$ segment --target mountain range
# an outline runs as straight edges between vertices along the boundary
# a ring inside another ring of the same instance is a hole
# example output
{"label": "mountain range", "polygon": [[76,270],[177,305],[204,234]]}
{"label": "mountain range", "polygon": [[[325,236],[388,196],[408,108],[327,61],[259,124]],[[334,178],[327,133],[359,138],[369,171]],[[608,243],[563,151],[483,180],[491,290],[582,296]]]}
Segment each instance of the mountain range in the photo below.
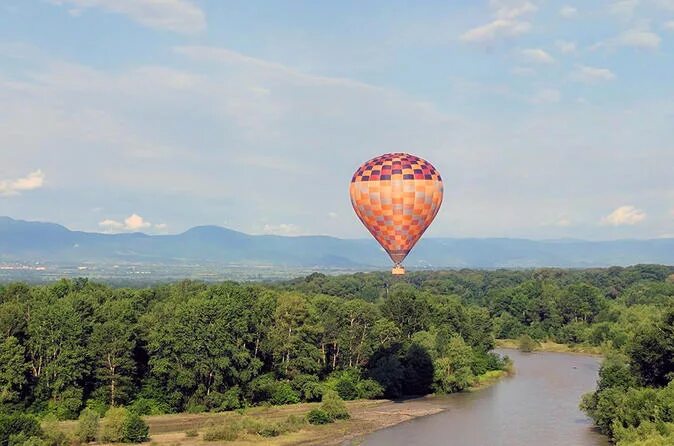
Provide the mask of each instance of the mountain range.
{"label": "mountain range", "polygon": [[[251,235],[217,226],[198,226],[176,235],[149,235],[142,233],[109,234],[75,231],[54,223],[30,222],[0,216],[0,262],[98,263],[107,264],[126,262],[170,265],[196,263],[226,266],[277,266],[307,268],[372,269],[383,268],[390,265],[390,260],[373,239],[343,239],[326,236],[299,236]],[[404,263],[411,268],[495,268],[623,266],[641,263],[674,264],[674,239],[593,241],[577,240],[535,240],[508,238],[423,238]]]}

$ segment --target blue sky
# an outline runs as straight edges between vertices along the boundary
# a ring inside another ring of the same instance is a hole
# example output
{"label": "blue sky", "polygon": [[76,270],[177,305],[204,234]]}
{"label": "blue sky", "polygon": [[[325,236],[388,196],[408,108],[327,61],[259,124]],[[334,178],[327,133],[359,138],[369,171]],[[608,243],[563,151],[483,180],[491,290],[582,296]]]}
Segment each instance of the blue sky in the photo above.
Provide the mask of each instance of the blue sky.
{"label": "blue sky", "polygon": [[30,220],[56,221],[74,229],[114,232],[176,233],[195,225],[216,224],[252,233],[309,234],[366,237],[348,200],[348,181],[360,163],[384,152],[405,151],[427,158],[440,170],[445,181],[445,202],[428,234],[433,236],[558,238],[567,237],[593,239],[674,237],[674,0],[568,1],[457,1],[449,2],[349,1],[29,0],[4,0],[0,6],[0,214]]}

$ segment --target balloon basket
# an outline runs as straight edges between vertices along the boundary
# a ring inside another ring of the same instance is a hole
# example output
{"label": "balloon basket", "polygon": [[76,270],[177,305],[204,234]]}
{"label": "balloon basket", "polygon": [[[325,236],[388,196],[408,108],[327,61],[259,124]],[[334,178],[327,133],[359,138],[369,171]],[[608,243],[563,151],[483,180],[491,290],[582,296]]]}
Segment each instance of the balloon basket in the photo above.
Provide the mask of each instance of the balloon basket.
{"label": "balloon basket", "polygon": [[399,265],[395,265],[392,269],[392,271],[391,271],[393,275],[404,275],[405,273],[405,269],[403,266]]}

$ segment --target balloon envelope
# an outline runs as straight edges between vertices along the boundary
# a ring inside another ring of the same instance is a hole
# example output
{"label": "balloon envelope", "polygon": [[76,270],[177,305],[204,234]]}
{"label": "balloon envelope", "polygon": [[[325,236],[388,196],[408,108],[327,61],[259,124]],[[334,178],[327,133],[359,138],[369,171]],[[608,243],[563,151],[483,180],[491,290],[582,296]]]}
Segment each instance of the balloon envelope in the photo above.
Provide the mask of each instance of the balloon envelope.
{"label": "balloon envelope", "polygon": [[391,153],[374,158],[362,164],[353,175],[350,186],[351,202],[358,217],[387,253],[396,265],[401,263],[434,219],[440,208],[443,196],[443,184],[439,172],[427,161],[413,155],[402,153]]}

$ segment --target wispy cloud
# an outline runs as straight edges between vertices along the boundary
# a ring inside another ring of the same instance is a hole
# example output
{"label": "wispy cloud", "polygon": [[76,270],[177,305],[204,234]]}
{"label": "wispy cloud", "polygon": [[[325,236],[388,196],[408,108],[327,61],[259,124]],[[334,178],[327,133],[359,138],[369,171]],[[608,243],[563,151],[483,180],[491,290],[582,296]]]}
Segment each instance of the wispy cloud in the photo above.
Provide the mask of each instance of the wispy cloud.
{"label": "wispy cloud", "polygon": [[563,53],[566,54],[574,53],[576,51],[577,47],[576,43],[574,42],[567,41],[561,40],[556,40],[555,44],[558,50]]}
{"label": "wispy cloud", "polygon": [[647,218],[647,214],[643,211],[631,205],[625,205],[618,208],[602,219],[602,224],[607,225],[616,226],[635,225],[640,223]]}
{"label": "wispy cloud", "polygon": [[461,41],[473,43],[488,43],[506,37],[511,37],[523,34],[529,32],[532,26],[529,21],[521,19],[521,16],[534,12],[538,9],[536,5],[528,1],[515,3],[501,0],[493,0],[489,3],[494,11],[494,16],[493,20],[483,25],[475,27],[465,32],[460,37]]}
{"label": "wispy cloud", "polygon": [[609,8],[609,12],[614,15],[620,16],[626,18],[631,18],[634,14],[636,9],[640,4],[640,0],[618,0],[610,3]]}
{"label": "wispy cloud", "polygon": [[618,35],[610,39],[598,42],[591,46],[589,49],[593,51],[603,49],[613,49],[621,47],[629,47],[639,49],[653,50],[658,48],[662,40],[659,35],[647,29],[638,28],[634,28],[625,31]]}
{"label": "wispy cloud", "polygon": [[206,28],[206,21],[204,12],[192,2],[187,0],[51,0],[52,3],[70,7],[70,13],[74,16],[80,16],[83,11],[89,8],[99,8],[108,12],[125,15],[144,26],[151,28],[189,34],[199,32]]}
{"label": "wispy cloud", "polygon": [[664,28],[670,31],[674,31],[674,20],[672,20],[665,23]]}
{"label": "wispy cloud", "polygon": [[282,223],[277,225],[273,224],[265,224],[263,227],[263,231],[265,234],[276,235],[300,235],[301,231],[300,227],[294,224],[288,223]]}
{"label": "wispy cloud", "polygon": [[560,16],[564,18],[569,19],[576,17],[578,15],[578,11],[575,7],[568,5],[564,5],[559,11]]}
{"label": "wispy cloud", "polygon": [[21,178],[10,180],[0,180],[0,196],[11,196],[20,194],[21,192],[33,190],[41,188],[44,183],[45,176],[42,170],[38,169]]}
{"label": "wispy cloud", "polygon": [[532,48],[530,49],[525,49],[521,51],[521,55],[526,59],[533,62],[545,64],[550,64],[555,62],[555,60],[550,54],[543,50],[538,48]]}
{"label": "wispy cloud", "polygon": [[615,74],[609,69],[579,65],[571,74],[571,79],[578,82],[591,83],[603,81],[609,81],[615,79]]}
{"label": "wispy cloud", "polygon": [[531,102],[535,104],[558,103],[561,99],[561,94],[559,90],[547,88],[539,90],[532,98]]}

